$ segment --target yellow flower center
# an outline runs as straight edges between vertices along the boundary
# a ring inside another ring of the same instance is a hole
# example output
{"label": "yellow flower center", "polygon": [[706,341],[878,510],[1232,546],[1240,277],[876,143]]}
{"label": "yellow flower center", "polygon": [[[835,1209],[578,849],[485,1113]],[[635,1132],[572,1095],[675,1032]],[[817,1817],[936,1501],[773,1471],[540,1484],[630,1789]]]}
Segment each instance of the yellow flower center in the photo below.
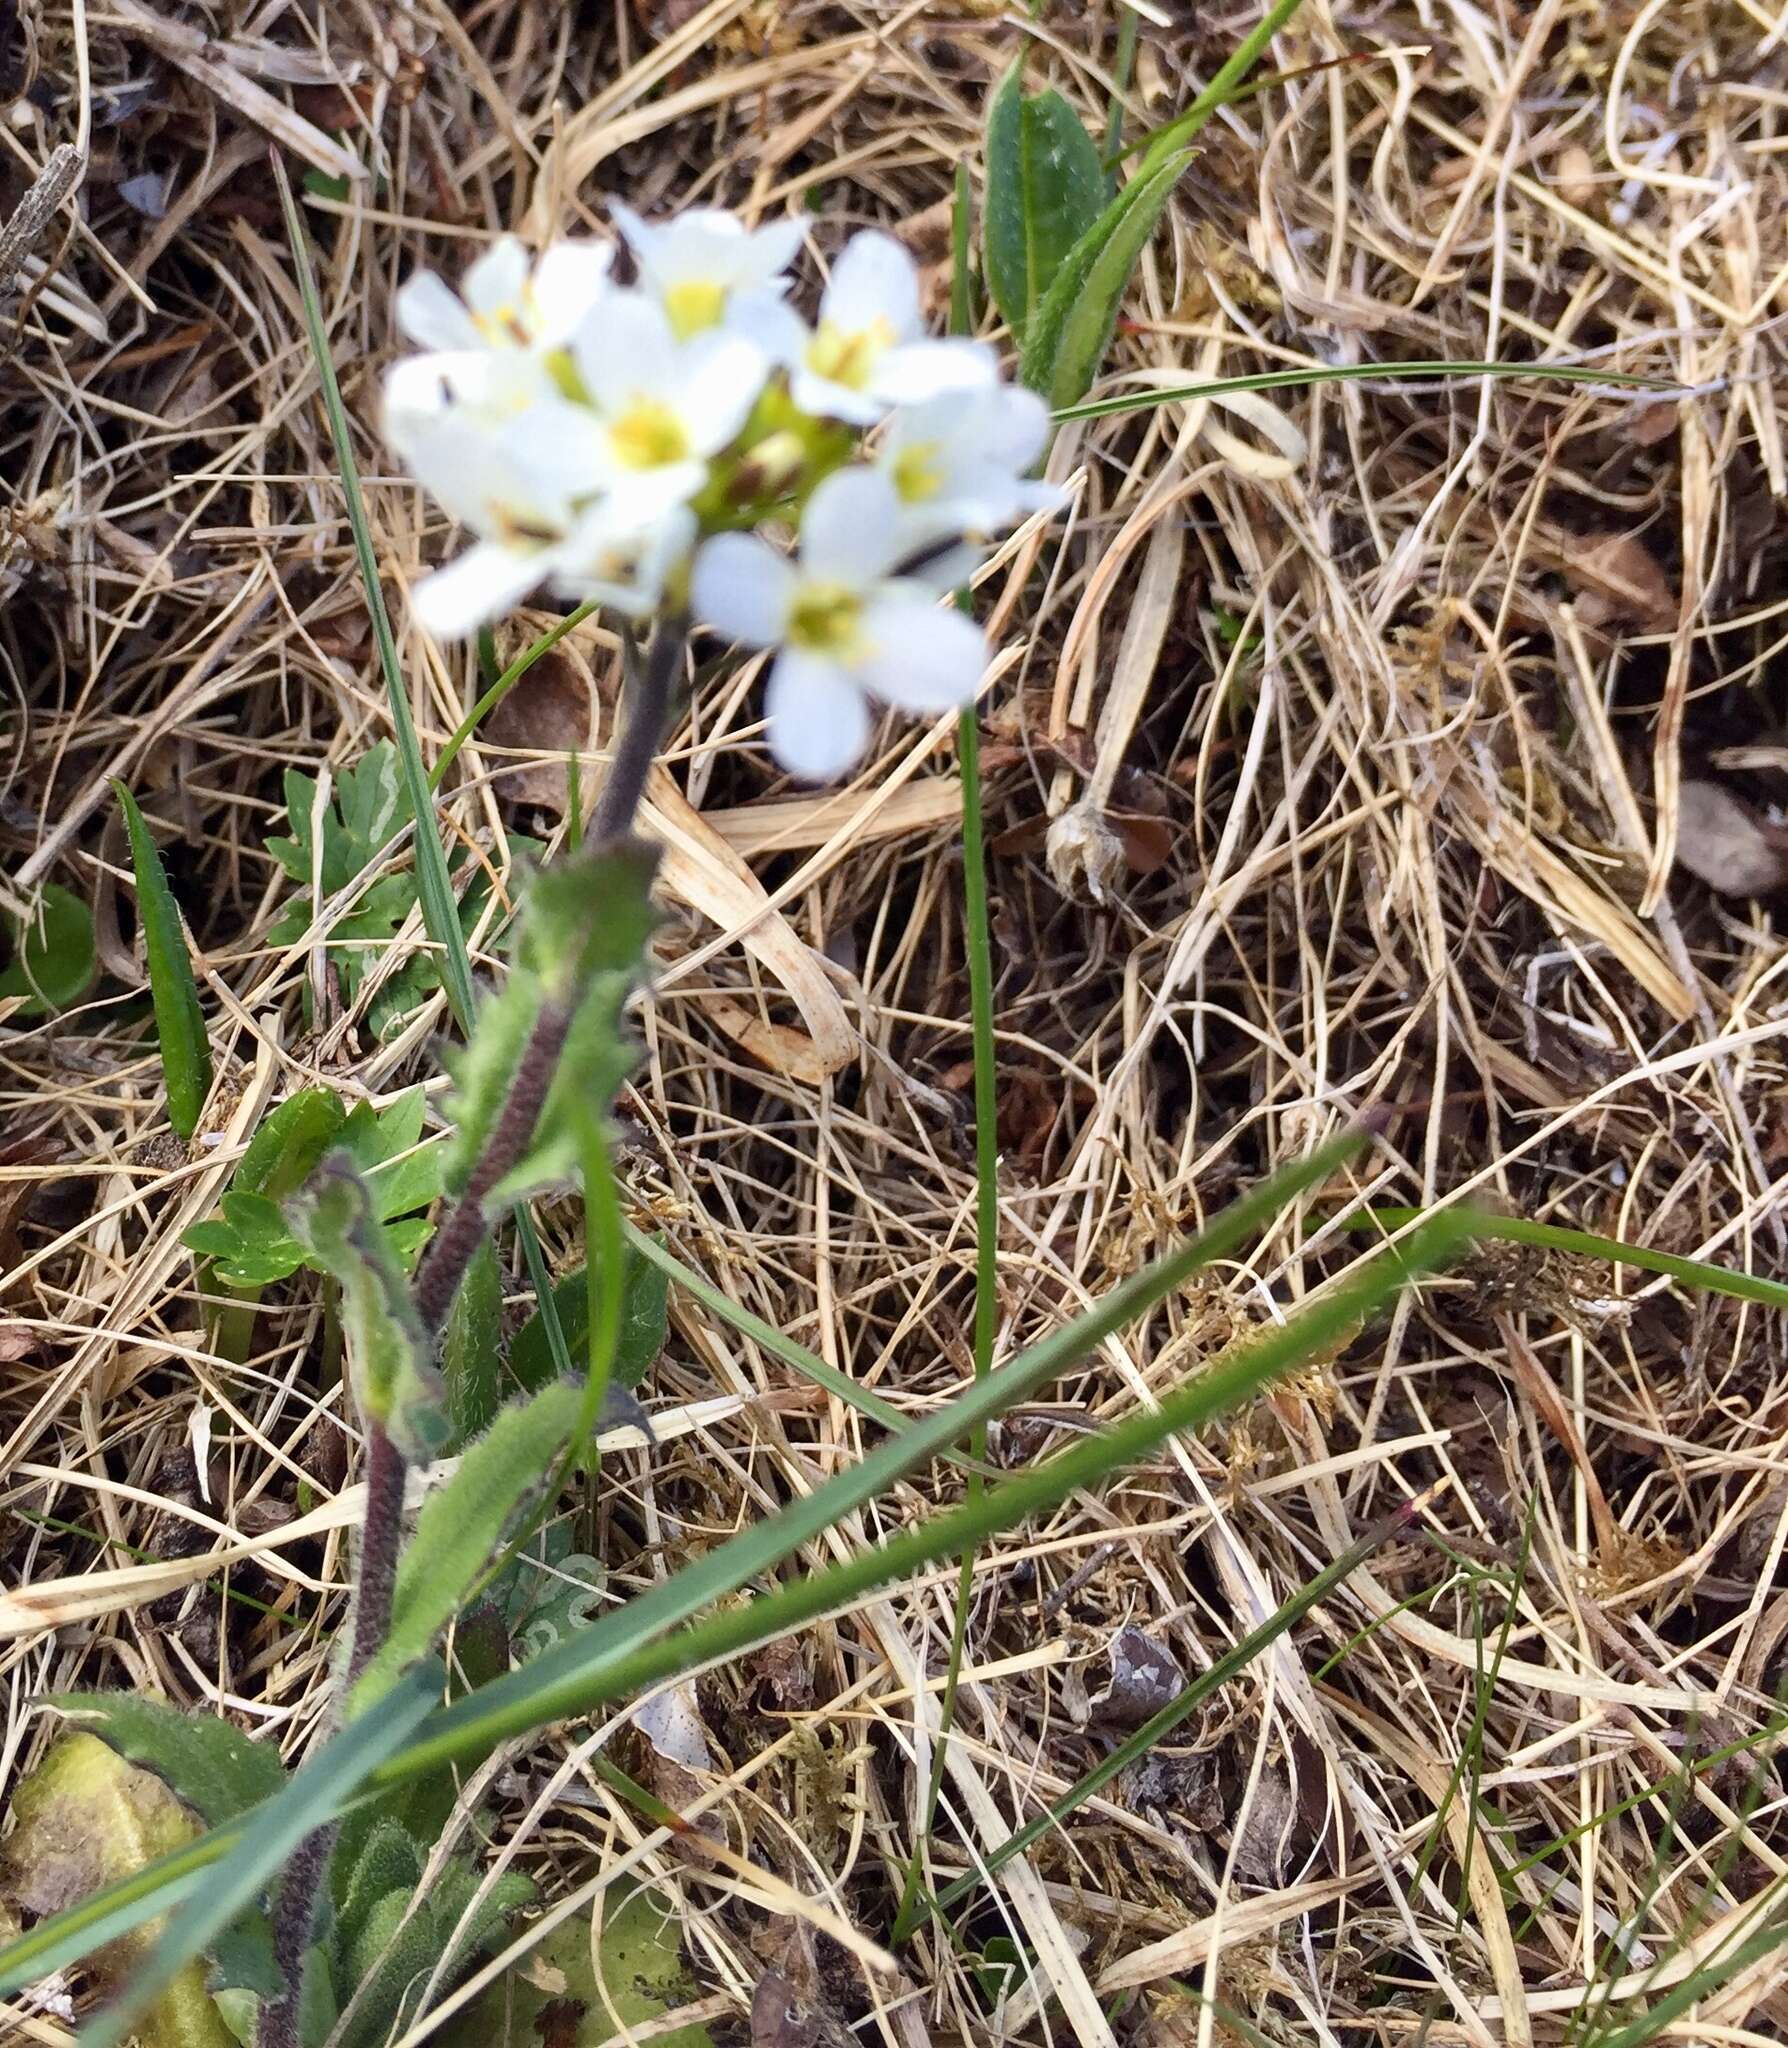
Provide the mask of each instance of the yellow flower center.
{"label": "yellow flower center", "polygon": [[718,282],[702,279],[687,279],[670,286],[664,293],[664,309],[674,333],[681,340],[685,340],[718,324],[725,310],[727,288]]}
{"label": "yellow flower center", "polygon": [[861,600],[856,593],[836,584],[810,583],[801,588],[790,607],[786,635],[788,643],[811,653],[847,655],[858,642]]}
{"label": "yellow flower center", "polygon": [[913,443],[899,452],[892,466],[892,479],[901,501],[910,504],[923,503],[937,496],[942,489],[944,481],[941,442]]}
{"label": "yellow flower center", "polygon": [[642,469],[655,468],[687,460],[690,453],[689,439],[683,423],[669,406],[658,400],[640,398],[610,426],[614,449],[625,466]]}
{"label": "yellow flower center", "polygon": [[816,375],[851,390],[864,389],[879,357],[896,342],[893,328],[884,317],[878,316],[867,328],[846,331],[830,321],[822,324],[807,350],[806,363]]}

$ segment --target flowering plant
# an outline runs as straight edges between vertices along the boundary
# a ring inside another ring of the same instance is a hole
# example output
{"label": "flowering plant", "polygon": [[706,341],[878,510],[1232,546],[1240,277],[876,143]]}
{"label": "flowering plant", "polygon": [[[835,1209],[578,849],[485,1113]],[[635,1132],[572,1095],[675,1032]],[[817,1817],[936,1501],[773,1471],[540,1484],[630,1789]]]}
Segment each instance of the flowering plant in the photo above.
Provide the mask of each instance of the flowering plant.
{"label": "flowering plant", "polygon": [[[656,226],[616,205],[635,281],[617,282],[613,248],[597,241],[560,241],[535,258],[506,237],[470,268],[460,295],[430,271],[411,278],[398,297],[399,324],[423,352],[399,360],[385,382],[386,433],[409,468],[475,541],[414,591],[417,618],[439,637],[463,636],[544,586],[560,597],[708,627],[746,646],[777,649],[765,699],[771,752],[791,772],[819,781],[851,767],[868,742],[870,700],[931,714],[970,702],[985,663],[980,631],[938,599],[970,575],[992,534],[1057,500],[1053,489],[1026,478],[1048,439],[1048,411],[1035,393],[1005,385],[985,343],[926,336],[917,269],[903,246],[877,230],[857,233],[837,259],[811,324],[790,304],[788,271],[804,238],[795,220],[751,230],[731,212],[698,209]],[[799,533],[793,560],[779,542]]]}

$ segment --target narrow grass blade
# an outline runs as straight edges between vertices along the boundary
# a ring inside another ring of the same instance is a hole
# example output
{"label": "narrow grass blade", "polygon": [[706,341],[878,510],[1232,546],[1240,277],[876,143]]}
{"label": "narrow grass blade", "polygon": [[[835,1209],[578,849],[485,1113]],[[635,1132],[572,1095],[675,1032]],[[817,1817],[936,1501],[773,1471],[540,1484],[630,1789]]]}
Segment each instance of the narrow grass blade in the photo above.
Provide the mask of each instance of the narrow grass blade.
{"label": "narrow grass blade", "polygon": [[1153,134],[1138,139],[1123,153],[1124,157],[1142,152],[1149,167],[1184,148],[1211,118],[1240,91],[1275,36],[1287,25],[1300,8],[1303,0],[1278,0],[1230,56],[1185,113]]}
{"label": "narrow grass blade", "polygon": [[129,2032],[133,2020],[184,1964],[200,1953],[272,1883],[300,1842],[350,1798],[377,1765],[391,1757],[439,1699],[445,1673],[433,1661],[408,1675],[382,1700],[328,1743],[277,1796],[254,1809],[231,1851],[193,1884],[145,1964],[136,1974],[123,2001],[101,2014],[81,2035],[82,2048],[114,2048]]}
{"label": "narrow grass blade", "polygon": [[[634,1224],[626,1224],[628,1246],[664,1273],[670,1281],[769,1354],[891,1431],[902,1432],[909,1427],[908,1419],[896,1406],[846,1376],[817,1355],[741,1305]],[[955,1451],[943,1453],[948,1461],[966,1466],[971,1462]]]}
{"label": "narrow grass blade", "polygon": [[1525,363],[1505,361],[1399,361],[1297,367],[1116,395],[1058,407],[1052,415],[1056,422],[1101,418],[1173,403],[1186,403],[1244,393],[1303,388],[1315,384],[1454,377],[1462,378],[1529,379],[1607,386],[1625,390],[1671,393],[1682,387],[1656,380],[1581,364]]}
{"label": "narrow grass blade", "polygon": [[212,1058],[184,929],[157,849],[134,797],[121,781],[112,783],[123,812],[133,863],[148,974],[171,1125],[182,1139],[192,1139],[213,1079]]}
{"label": "narrow grass blade", "polygon": [[[1150,1410],[872,1551],[761,1598],[731,1605],[697,1629],[678,1631],[680,1623],[775,1567],[798,1547],[911,1470],[1065,1371],[1078,1358],[1257,1233],[1286,1204],[1330,1175],[1362,1142],[1350,1133],[1265,1181],[1226,1210],[1202,1235],[1116,1288],[1100,1303],[825,1485],[528,1665],[438,1713],[414,1741],[368,1776],[369,1788],[404,1783],[554,1719],[574,1716],[611,1697],[783,1631],[901,1573],[967,1549],[1226,1408],[1350,1331],[1412,1276],[1444,1262],[1469,1235],[1459,1220],[1445,1213],[1384,1253],[1353,1280]],[[0,1954],[0,1993],[27,1982],[92,1946],[81,1930],[102,1922],[111,1935],[163,1910],[162,1886],[226,1854],[240,1831],[206,1835],[178,1857],[38,1926]],[[350,1795],[345,1787],[337,1804],[312,1815],[322,1825]]]}
{"label": "narrow grass blade", "polygon": [[428,776],[430,790],[437,793],[452,763],[482,722],[508,694],[535,663],[599,608],[594,601],[585,601],[529,644],[491,683],[447,741]]}
{"label": "narrow grass blade", "polygon": [[[1462,1226],[1444,1215],[1284,1324],[1274,1327],[1160,1402],[959,1507],[847,1560],[747,1601],[731,1602],[690,1629],[677,1629],[676,1601],[646,1595],[578,1638],[439,1712],[408,1748],[373,1777],[374,1784],[406,1782],[550,1722],[585,1714],[671,1676],[740,1653],[945,1557],[962,1553],[1140,1458],[1170,1436],[1202,1425],[1346,1338],[1415,1276],[1443,1264],[1467,1238]],[[784,1539],[805,1502],[676,1576],[665,1592],[687,1579],[708,1579],[721,1599],[744,1582],[736,1573],[748,1549],[787,1554]],[[912,1435],[936,1425],[959,1432],[1019,1397],[1008,1365]],[[852,1472],[816,1491],[828,1521],[849,1510]]]}
{"label": "narrow grass blade", "polygon": [[1333,1592],[1383,1544],[1413,1526],[1426,1501],[1426,1495],[1387,1515],[1146,1722],[1046,1809],[979,1860],[976,1870],[945,1887],[932,1905],[933,1913],[943,1914],[1095,1796],[1180,1726],[1201,1704],[1237,1676]]}
{"label": "narrow grass blade", "polygon": [[[1668,1277],[1699,1291],[1723,1295],[1775,1309],[1788,1309],[1788,1284],[1587,1232],[1462,1206],[1459,1211],[1473,1238],[1522,1244],[1610,1262]],[[1350,1220],[1356,1228],[1380,1227],[1388,1231],[1401,1230],[1425,1212],[1405,1207],[1375,1207]]]}
{"label": "narrow grass blade", "polygon": [[[956,1400],[874,1448],[863,1460],[711,1552],[530,1663],[460,1702],[455,1727],[489,1724],[499,1730],[494,1740],[536,1725],[537,1701],[582,1700],[590,1675],[643,1640],[655,1640],[768,1570],[893,1484],[1063,1372],[1090,1349],[1183,1285],[1192,1275],[1246,1241],[1298,1194],[1317,1184],[1356,1149],[1359,1140],[1350,1134],[1275,1175],[1235,1203],[1200,1236],[1116,1288],[1092,1309],[972,1386]],[[554,1705],[544,1715],[550,1719],[582,1708]]]}

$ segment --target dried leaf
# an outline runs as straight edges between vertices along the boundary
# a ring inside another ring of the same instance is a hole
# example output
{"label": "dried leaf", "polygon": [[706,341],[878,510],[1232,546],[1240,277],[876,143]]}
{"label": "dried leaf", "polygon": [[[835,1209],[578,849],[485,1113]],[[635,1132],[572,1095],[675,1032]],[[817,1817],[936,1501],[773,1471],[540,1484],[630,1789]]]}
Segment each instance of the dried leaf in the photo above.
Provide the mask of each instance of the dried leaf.
{"label": "dried leaf", "polygon": [[592,786],[588,756],[597,722],[589,684],[571,661],[554,651],[537,660],[490,713],[480,735],[491,747],[542,758],[498,763],[494,786],[510,804],[534,807],[560,818],[568,811],[568,760],[577,756],[585,792]]}
{"label": "dried leaf", "polygon": [[1184,1672],[1170,1650],[1136,1626],[1124,1626],[1113,1639],[1109,1650],[1112,1672],[1110,1683],[1088,1701],[1091,1715],[1095,1720],[1126,1727],[1139,1727],[1168,1705],[1186,1687]]}
{"label": "dried leaf", "polygon": [[1735,896],[1763,896],[1788,885],[1788,830],[1768,825],[1741,799],[1722,784],[1700,779],[1684,780],[1679,793],[1676,856],[1678,864],[1719,892]]}
{"label": "dried leaf", "polygon": [[[78,1732],[58,1740],[35,1771],[21,1782],[12,1800],[13,1831],[0,1851],[0,1894],[17,1910],[41,1917],[60,1912],[194,1839],[199,1827],[161,1779],[128,1763],[96,1736]],[[234,2039],[205,1991],[205,1963],[189,1962],[135,2025],[140,2048],[234,2048]],[[93,1973],[108,1991],[128,1978],[157,1941],[164,1922],[155,1920],[118,1939],[91,1959]]]}
{"label": "dried leaf", "polygon": [[1572,588],[1594,602],[1590,623],[1617,621],[1633,625],[1646,632],[1673,631],[1680,615],[1680,600],[1659,562],[1640,538],[1628,533],[1612,532],[1597,536],[1555,535],[1562,572]]}

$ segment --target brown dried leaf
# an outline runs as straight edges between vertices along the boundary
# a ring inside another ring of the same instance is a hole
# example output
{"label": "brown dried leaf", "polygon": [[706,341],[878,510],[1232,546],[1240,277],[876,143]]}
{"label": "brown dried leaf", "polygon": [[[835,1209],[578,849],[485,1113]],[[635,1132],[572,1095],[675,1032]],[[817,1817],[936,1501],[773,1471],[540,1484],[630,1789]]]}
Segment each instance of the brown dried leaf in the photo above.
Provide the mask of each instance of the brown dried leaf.
{"label": "brown dried leaf", "polygon": [[[556,652],[546,653],[528,670],[486,717],[481,736],[493,748],[542,758],[501,762],[496,769],[496,788],[510,804],[535,807],[561,817],[568,811],[568,756],[586,756],[593,742],[594,709],[588,684],[571,661]],[[590,774],[585,760],[582,771],[587,801]]]}
{"label": "brown dried leaf", "polygon": [[1679,793],[1676,856],[1678,864],[1719,892],[1736,896],[1764,896],[1788,885],[1788,831],[1766,824],[1745,802],[1724,785],[1703,779],[1684,780]]}
{"label": "brown dried leaf", "polygon": [[1651,550],[1634,534],[1611,532],[1597,536],[1554,535],[1561,570],[1572,588],[1594,602],[1590,623],[1619,622],[1631,624],[1646,632],[1669,632],[1679,623],[1679,597]]}
{"label": "brown dried leaf", "polygon": [[1088,1702],[1094,1720],[1125,1727],[1139,1727],[1168,1705],[1185,1688],[1184,1672],[1170,1650],[1136,1626],[1124,1626],[1113,1639],[1109,1650],[1112,1674],[1109,1684]]}

